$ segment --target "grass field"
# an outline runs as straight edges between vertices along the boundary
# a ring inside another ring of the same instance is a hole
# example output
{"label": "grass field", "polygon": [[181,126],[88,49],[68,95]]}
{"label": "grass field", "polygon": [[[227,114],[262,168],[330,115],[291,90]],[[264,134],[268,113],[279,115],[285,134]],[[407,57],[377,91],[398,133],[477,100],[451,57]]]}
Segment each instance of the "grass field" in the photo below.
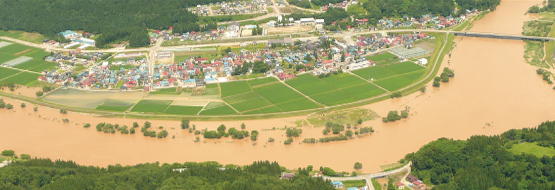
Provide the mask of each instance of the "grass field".
{"label": "grass field", "polygon": [[122,112],[127,110],[134,105],[134,102],[129,101],[125,101],[110,99],[106,99],[102,104],[95,108],[95,109],[99,110],[114,111],[120,111]]}
{"label": "grass field", "polygon": [[0,36],[5,36],[21,40],[28,41],[34,43],[40,44],[45,37],[41,34],[37,33],[29,33],[21,31],[13,31],[9,30],[11,31],[0,31]]}
{"label": "grass field", "polygon": [[372,66],[374,67],[369,67],[353,71],[351,72],[359,76],[368,80],[372,79],[377,80],[384,78],[389,77],[396,75],[397,74],[392,71],[384,68],[385,67],[379,66]]}
{"label": "grass field", "polygon": [[28,70],[31,70],[29,71],[41,72],[45,70],[51,70],[56,68],[57,63],[51,62],[46,62],[38,66],[34,67]]}
{"label": "grass field", "polygon": [[386,52],[384,53],[378,54],[370,56],[368,56],[367,55],[366,60],[371,60],[375,62],[377,62],[389,59],[396,57],[395,55],[388,52]]}
{"label": "grass field", "polygon": [[25,85],[29,85],[34,82],[37,81],[38,81],[38,77],[43,75],[41,75],[33,73],[26,72],[22,72],[20,73],[7,78],[5,78],[0,82],[13,82],[16,84]]}
{"label": "grass field", "polygon": [[555,156],[555,148],[551,147],[543,147],[536,144],[538,143],[533,143],[523,142],[525,143],[515,145],[514,144],[512,148],[508,149],[511,152],[515,154],[520,154],[522,153],[531,154],[541,158],[545,155],[551,157]]}
{"label": "grass field", "polygon": [[39,66],[46,63],[46,61],[44,61],[36,59],[33,59],[26,62],[19,64],[13,67],[26,70],[32,69],[31,68]]}
{"label": "grass field", "polygon": [[3,63],[11,60],[16,58],[18,57],[10,54],[2,53],[0,53],[0,64],[2,64]]}
{"label": "grass field", "polygon": [[9,68],[1,67],[0,68],[0,80],[13,75],[18,73],[21,72],[21,71]]}
{"label": "grass field", "polygon": [[264,85],[269,83],[280,82],[275,78],[271,77],[267,77],[265,78],[250,80],[247,82],[251,85],[250,86],[254,88],[260,85]]}
{"label": "grass field", "polygon": [[230,96],[247,92],[252,91],[247,81],[238,81],[234,82],[220,83],[221,92],[221,96],[224,97]]}
{"label": "grass field", "polygon": [[180,95],[181,93],[182,92],[177,92],[177,88],[175,86],[174,88],[170,88],[156,89],[156,91],[152,91],[148,93],[150,94],[155,95]]}
{"label": "grass field", "polygon": [[227,115],[236,114],[236,111],[235,111],[230,107],[226,104],[222,102],[211,102],[198,114],[201,115]]}
{"label": "grass field", "polygon": [[164,112],[173,101],[171,100],[149,100],[143,99],[136,104],[131,111],[134,112],[151,112],[160,113]]}
{"label": "grass field", "polygon": [[166,109],[164,113],[168,114],[183,115],[197,115],[200,110],[204,107],[200,106],[185,106],[171,105]]}
{"label": "grass field", "polygon": [[366,180],[349,180],[341,182],[343,183],[344,187],[362,187],[366,185]]}

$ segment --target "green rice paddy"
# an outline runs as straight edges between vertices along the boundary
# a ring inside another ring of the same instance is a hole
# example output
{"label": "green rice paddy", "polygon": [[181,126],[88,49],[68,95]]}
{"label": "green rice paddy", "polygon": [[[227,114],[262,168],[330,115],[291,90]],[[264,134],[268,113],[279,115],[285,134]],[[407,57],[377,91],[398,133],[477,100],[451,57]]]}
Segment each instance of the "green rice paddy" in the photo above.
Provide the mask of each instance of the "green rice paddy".
{"label": "green rice paddy", "polygon": [[388,52],[384,52],[386,53],[383,53],[371,56],[367,56],[366,58],[367,60],[371,60],[375,62],[378,62],[384,60],[391,59],[397,56],[395,56],[395,55]]}
{"label": "green rice paddy", "polygon": [[196,115],[204,108],[201,106],[185,106],[171,105],[166,109],[164,113],[166,114],[183,115]]}
{"label": "green rice paddy", "polygon": [[236,114],[236,111],[234,110],[226,104],[222,102],[211,102],[198,114],[201,115],[227,115]]}
{"label": "green rice paddy", "polygon": [[2,67],[0,67],[0,80],[5,78],[16,74],[20,72],[21,72],[21,71],[13,69]]}
{"label": "green rice paddy", "polygon": [[17,74],[7,78],[2,79],[1,83],[2,82],[13,82],[16,84],[25,85],[29,85],[34,82],[38,81],[38,77],[43,75],[41,75],[33,73],[25,72],[21,72]]}
{"label": "green rice paddy", "polygon": [[173,101],[174,100],[152,100],[144,99],[140,101],[132,108],[131,112],[143,112],[147,113],[148,112],[161,113],[165,111]]}

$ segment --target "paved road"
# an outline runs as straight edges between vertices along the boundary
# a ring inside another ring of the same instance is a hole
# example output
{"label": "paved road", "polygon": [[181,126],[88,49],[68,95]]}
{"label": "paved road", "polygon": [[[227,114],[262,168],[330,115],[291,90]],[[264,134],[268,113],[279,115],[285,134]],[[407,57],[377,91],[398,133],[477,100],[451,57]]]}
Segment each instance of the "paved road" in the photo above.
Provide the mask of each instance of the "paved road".
{"label": "paved road", "polygon": [[369,188],[369,190],[374,190],[374,188],[371,181],[372,178],[378,178],[382,177],[396,174],[406,170],[410,172],[410,168],[413,162],[409,162],[409,163],[402,167],[391,171],[381,172],[379,173],[362,175],[351,177],[332,177],[324,176],[323,179],[326,180],[328,179],[332,181],[339,181],[358,180],[366,180],[367,185]]}

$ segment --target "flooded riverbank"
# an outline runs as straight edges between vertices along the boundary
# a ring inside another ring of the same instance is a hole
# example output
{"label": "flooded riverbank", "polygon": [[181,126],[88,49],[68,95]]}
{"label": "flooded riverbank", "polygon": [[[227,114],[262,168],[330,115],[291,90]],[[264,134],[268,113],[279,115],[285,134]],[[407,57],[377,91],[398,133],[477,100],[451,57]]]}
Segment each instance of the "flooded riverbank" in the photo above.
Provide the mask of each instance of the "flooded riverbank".
{"label": "flooded riverbank", "polygon": [[[398,160],[408,153],[415,151],[429,142],[442,137],[458,139],[465,139],[473,135],[490,135],[499,134],[512,128],[534,127],[543,121],[555,119],[555,112],[551,111],[555,104],[555,92],[535,72],[535,68],[525,63],[523,57],[523,41],[462,37],[456,37],[456,46],[450,57],[446,56],[442,66],[448,66],[455,71],[455,78],[449,83],[442,83],[440,88],[433,88],[429,83],[427,93],[418,92],[402,98],[384,101],[364,106],[384,116],[389,110],[400,110],[407,106],[411,107],[411,115],[409,119],[385,124],[378,120],[364,122],[362,126],[373,126],[376,132],[368,136],[347,141],[312,144],[298,144],[304,138],[322,138],[322,128],[303,128],[303,134],[290,145],[283,145],[286,131],[277,129],[268,131],[262,129],[282,128],[286,125],[293,126],[296,120],[307,118],[303,116],[263,120],[212,122],[192,122],[197,128],[213,130],[223,123],[228,127],[239,127],[244,121],[249,131],[255,129],[260,131],[259,139],[255,146],[251,140],[210,140],[194,143],[195,136],[179,128],[179,121],[151,121],[153,128],[164,126],[170,133],[168,138],[159,140],[155,138],[145,137],[140,133],[132,135],[106,134],[95,131],[94,127],[97,123],[102,122],[131,126],[134,120],[142,124],[144,120],[112,118],[99,118],[88,115],[70,113],[64,116],[57,110],[40,107],[38,112],[33,112],[32,107],[20,108],[19,102],[9,101],[16,106],[15,112],[11,110],[0,109],[0,121],[4,122],[0,129],[0,150],[12,149],[19,153],[27,153],[33,156],[75,160],[79,164],[104,166],[117,163],[128,165],[147,162],[177,162],[214,160],[226,164],[248,164],[258,160],[274,160],[289,168],[304,167],[311,164],[316,168],[327,166],[340,171],[351,171],[355,162],[362,162],[364,172],[376,172],[380,170],[379,165],[387,164]],[[525,13],[528,7],[541,1],[527,1],[503,0],[497,10],[475,23],[471,31],[520,34]],[[82,128],[82,123],[90,123],[93,127],[86,129]],[[277,140],[273,143],[266,143],[269,136]],[[64,124],[60,119],[69,118],[70,124]]]}

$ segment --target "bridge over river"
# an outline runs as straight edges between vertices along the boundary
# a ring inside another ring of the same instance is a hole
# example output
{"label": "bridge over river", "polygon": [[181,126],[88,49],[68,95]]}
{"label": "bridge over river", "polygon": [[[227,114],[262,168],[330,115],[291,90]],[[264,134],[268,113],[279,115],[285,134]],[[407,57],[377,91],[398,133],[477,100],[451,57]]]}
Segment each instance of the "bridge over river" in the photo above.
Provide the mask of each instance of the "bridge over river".
{"label": "bridge over river", "polygon": [[[360,175],[351,177],[333,177],[323,176],[322,178],[325,180],[330,179],[328,180],[335,181],[339,181],[360,180],[366,180],[366,184],[369,188],[369,190],[374,190],[371,179],[374,178],[380,178],[385,177],[391,175],[397,174],[405,170],[409,171],[408,172],[407,175],[410,174],[412,162],[409,162],[409,163],[402,167],[394,170],[371,174]],[[404,180],[405,176],[404,178],[400,180],[405,183]]]}
{"label": "bridge over river", "polygon": [[491,33],[471,32],[461,32],[451,31],[454,35],[461,36],[478,37],[487,38],[504,39],[521,40],[525,40],[546,41],[550,41],[555,40],[555,38],[549,37],[526,36],[521,35],[507,34]]}

